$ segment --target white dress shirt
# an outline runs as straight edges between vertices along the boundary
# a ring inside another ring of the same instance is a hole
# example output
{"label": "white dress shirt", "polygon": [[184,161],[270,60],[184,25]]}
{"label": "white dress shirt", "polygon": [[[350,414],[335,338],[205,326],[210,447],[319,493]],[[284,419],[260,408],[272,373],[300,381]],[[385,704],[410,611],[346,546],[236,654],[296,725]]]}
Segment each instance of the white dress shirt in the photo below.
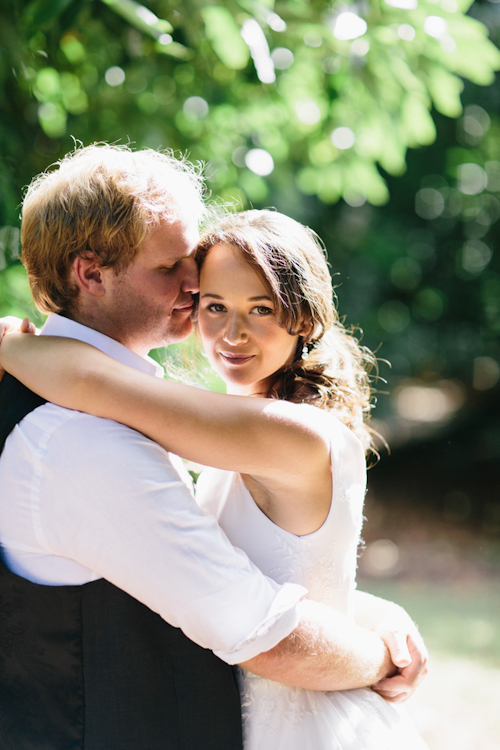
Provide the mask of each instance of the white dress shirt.
{"label": "white dress shirt", "polygon": [[[306,590],[295,584],[279,585],[262,574],[241,551],[232,547],[212,516],[205,515],[194,502],[190,479],[182,461],[139,433],[119,423],[70,410],[47,403],[27,415],[8,436],[0,461],[0,543],[11,571],[33,582],[48,585],[80,585],[102,577],[129,593],[204,648],[209,648],[228,663],[239,663],[273,647],[297,626],[297,604]],[[51,315],[41,333],[83,340],[131,367],[161,376],[163,370],[150,359],[141,357],[109,337],[63,317]]]}

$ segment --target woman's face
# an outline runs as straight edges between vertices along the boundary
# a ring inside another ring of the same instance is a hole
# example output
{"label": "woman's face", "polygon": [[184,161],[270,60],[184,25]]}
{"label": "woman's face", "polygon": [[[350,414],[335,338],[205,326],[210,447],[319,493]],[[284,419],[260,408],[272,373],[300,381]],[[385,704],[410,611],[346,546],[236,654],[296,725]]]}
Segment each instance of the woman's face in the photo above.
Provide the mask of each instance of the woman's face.
{"label": "woman's face", "polygon": [[253,267],[245,261],[240,250],[228,244],[217,244],[210,249],[203,264],[200,275],[200,298],[198,318],[198,326],[204,348],[211,365],[227,384],[229,393],[243,395],[266,394],[269,377],[285,364],[293,361],[298,341],[298,335],[291,335],[277,322],[274,303],[269,289]]}

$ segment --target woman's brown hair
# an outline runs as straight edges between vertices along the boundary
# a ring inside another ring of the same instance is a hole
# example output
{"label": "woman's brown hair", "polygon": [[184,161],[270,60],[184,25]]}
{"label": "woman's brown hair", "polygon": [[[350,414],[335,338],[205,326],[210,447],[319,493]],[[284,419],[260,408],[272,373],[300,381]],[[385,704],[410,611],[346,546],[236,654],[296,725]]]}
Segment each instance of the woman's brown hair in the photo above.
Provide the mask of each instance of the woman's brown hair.
{"label": "woman's brown hair", "polygon": [[277,371],[272,380],[267,396],[299,403],[309,403],[335,413],[337,417],[356,433],[367,451],[371,446],[371,433],[366,424],[371,411],[371,389],[369,373],[376,361],[374,356],[339,319],[324,247],[320,239],[311,229],[280,213],[269,210],[251,210],[225,216],[220,222],[203,233],[198,252],[199,267],[214,244],[229,244],[240,249],[246,261],[255,268],[271,291],[279,323],[292,335],[300,334],[294,361]]}

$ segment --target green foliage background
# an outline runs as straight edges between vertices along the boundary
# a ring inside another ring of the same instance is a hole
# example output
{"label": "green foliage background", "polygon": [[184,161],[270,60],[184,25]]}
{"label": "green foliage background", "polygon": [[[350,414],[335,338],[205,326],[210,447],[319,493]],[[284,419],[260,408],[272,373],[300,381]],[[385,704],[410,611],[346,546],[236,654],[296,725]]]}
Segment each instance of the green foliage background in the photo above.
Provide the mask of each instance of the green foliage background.
{"label": "green foliage background", "polygon": [[[392,362],[392,369],[380,366],[392,397],[380,397],[377,410],[394,452],[374,473],[375,481],[403,482],[423,465],[414,501],[426,501],[463,521],[472,519],[491,533],[500,531],[498,467],[500,456],[500,262],[497,247],[500,211],[500,91],[495,74],[499,67],[500,4],[480,0],[364,0],[334,4],[318,0],[230,0],[223,2],[148,0],[147,7],[132,0],[7,0],[0,9],[0,314],[35,314],[19,262],[19,206],[23,187],[38,172],[73,148],[73,138],[86,144],[96,141],[131,142],[137,147],[172,148],[205,162],[211,192],[242,207],[272,205],[315,228],[325,241],[337,280],[341,313],[364,330],[364,342]],[[441,415],[401,414],[401,393],[410,386],[419,389],[424,411],[449,399],[450,409]],[[404,495],[412,503],[411,487]]]}

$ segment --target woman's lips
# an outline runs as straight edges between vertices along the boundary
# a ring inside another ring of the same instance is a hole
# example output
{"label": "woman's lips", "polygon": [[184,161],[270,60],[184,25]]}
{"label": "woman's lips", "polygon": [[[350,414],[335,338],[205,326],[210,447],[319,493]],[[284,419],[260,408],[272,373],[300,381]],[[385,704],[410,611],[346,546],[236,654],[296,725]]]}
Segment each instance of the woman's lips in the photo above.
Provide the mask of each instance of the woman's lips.
{"label": "woman's lips", "polygon": [[225,352],[219,352],[219,356],[227,363],[235,366],[242,365],[253,359],[256,355],[246,354],[241,354]]}

